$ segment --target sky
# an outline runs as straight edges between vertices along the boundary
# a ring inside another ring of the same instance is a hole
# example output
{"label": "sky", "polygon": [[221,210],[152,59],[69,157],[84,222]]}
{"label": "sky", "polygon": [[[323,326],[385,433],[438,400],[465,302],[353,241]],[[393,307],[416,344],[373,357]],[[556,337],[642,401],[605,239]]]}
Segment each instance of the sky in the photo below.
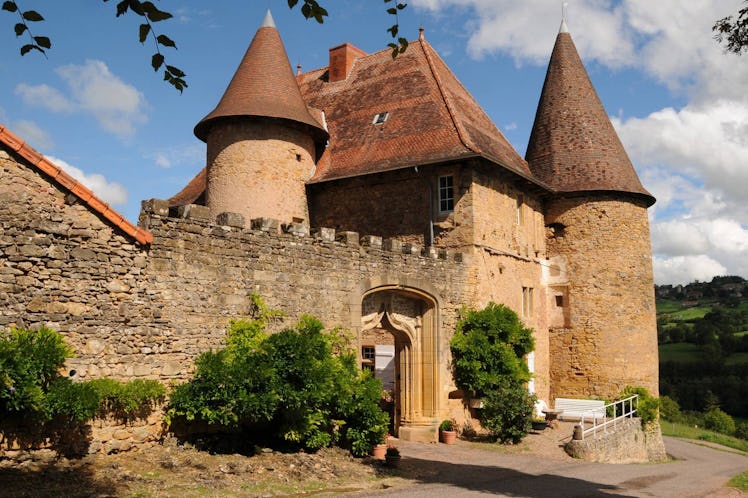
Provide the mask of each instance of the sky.
{"label": "sky", "polygon": [[[381,0],[319,0],[331,13],[323,25],[303,19],[298,8],[290,11],[286,0],[159,1],[157,5],[175,16],[154,26],[175,41],[178,49],[163,49],[167,63],[184,70],[189,87],[180,95],[149,67],[154,44],[138,42],[139,17],[131,15],[115,18],[116,2],[81,0],[50,2],[22,0],[21,8],[38,10],[46,21],[30,24],[34,35],[50,36],[53,45],[46,58],[35,51],[21,58],[18,51],[26,39],[14,37],[14,15],[0,11],[0,122],[58,164],[133,222],[137,221],[142,199],[171,197],[205,165],[205,144],[193,136],[193,126],[215,107],[269,7],[295,70],[298,63],[304,71],[327,66],[329,48],[347,41],[370,53],[386,48],[392,19]],[[658,199],[649,210],[656,284],[682,284],[719,275],[748,275],[748,55],[726,54],[712,38],[713,21],[738,12],[742,0],[567,0],[565,10],[568,28],[594,85],[645,187]],[[411,0],[399,16],[400,32],[412,41],[422,25],[428,40],[522,156],[525,152],[547,65],[563,14],[560,0]]]}

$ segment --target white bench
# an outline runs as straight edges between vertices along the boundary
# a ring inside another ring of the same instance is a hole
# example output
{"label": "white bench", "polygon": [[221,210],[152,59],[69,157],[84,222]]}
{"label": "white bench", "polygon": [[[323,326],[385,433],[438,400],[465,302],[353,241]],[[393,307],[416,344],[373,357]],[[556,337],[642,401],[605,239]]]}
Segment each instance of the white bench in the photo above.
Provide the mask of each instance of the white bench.
{"label": "white bench", "polygon": [[561,412],[558,419],[565,420],[573,419],[576,420],[583,418],[587,420],[603,419],[606,415],[605,404],[605,400],[574,399],[566,398],[556,398],[554,409]]}

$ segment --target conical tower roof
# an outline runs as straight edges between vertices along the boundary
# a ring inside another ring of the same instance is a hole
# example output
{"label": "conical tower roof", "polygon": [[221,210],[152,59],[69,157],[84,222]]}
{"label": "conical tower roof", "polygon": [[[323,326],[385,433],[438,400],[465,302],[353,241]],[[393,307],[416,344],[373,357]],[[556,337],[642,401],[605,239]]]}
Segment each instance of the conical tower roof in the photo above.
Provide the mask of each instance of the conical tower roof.
{"label": "conical tower roof", "polygon": [[628,156],[590,80],[564,22],[562,23],[550,60],[526,155],[532,173],[560,193],[599,191],[611,191],[638,194],[647,198],[648,205],[654,204],[655,199],[642,185]]}
{"label": "conical tower roof", "polygon": [[194,129],[194,133],[200,140],[206,141],[210,127],[218,121],[228,118],[247,117],[274,118],[298,123],[308,128],[316,143],[323,144],[330,136],[320,123],[312,117],[302,97],[279,33],[269,11],[256,33],[239,66],[216,108],[199,122]]}

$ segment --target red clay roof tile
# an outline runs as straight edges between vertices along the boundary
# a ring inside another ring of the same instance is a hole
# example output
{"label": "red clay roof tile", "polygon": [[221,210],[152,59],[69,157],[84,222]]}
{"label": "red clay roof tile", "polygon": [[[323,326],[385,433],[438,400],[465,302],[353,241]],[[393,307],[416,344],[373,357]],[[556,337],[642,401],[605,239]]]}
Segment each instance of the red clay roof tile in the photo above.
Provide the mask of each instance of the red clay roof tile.
{"label": "red clay roof tile", "polygon": [[272,22],[272,17],[266,20],[256,33],[240,64],[216,108],[200,121],[195,127],[194,134],[204,142],[207,138],[210,126],[220,119],[245,116],[274,118],[293,121],[306,126],[319,146],[323,147],[328,137],[328,133],[321,124],[311,116],[301,95],[289,62],[288,57],[277,29]]}
{"label": "red clay roof tile", "polygon": [[39,171],[50,177],[59,185],[76,196],[89,207],[142,245],[152,243],[153,235],[149,232],[131,224],[120,214],[94,195],[92,191],[72,178],[58,166],[51,162],[38,152],[29,146],[21,139],[5,127],[0,124],[0,142],[13,151],[17,153]]}
{"label": "red clay roof tile", "polygon": [[569,34],[562,29],[557,37],[549,64],[526,155],[530,168],[535,176],[559,192],[606,191],[625,192],[644,196],[650,206],[656,200],[642,185],[629,158],[596,93]]}

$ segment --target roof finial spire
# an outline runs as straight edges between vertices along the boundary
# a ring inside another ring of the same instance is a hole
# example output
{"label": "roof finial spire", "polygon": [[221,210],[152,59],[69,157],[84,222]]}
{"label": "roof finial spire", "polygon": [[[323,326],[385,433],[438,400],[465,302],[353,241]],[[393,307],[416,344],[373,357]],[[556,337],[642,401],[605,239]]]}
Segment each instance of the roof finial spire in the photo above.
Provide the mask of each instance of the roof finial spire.
{"label": "roof finial spire", "polygon": [[425,30],[423,25],[422,24],[419,28],[419,40],[424,40],[425,38],[425,33],[424,35]]}
{"label": "roof finial spire", "polygon": [[568,2],[562,2],[562,19],[560,29],[559,28],[559,33],[568,33],[568,28],[566,24],[566,9],[568,6]]}
{"label": "roof finial spire", "polygon": [[270,9],[268,9],[266,14],[260,27],[271,27],[275,28],[276,27]]}

